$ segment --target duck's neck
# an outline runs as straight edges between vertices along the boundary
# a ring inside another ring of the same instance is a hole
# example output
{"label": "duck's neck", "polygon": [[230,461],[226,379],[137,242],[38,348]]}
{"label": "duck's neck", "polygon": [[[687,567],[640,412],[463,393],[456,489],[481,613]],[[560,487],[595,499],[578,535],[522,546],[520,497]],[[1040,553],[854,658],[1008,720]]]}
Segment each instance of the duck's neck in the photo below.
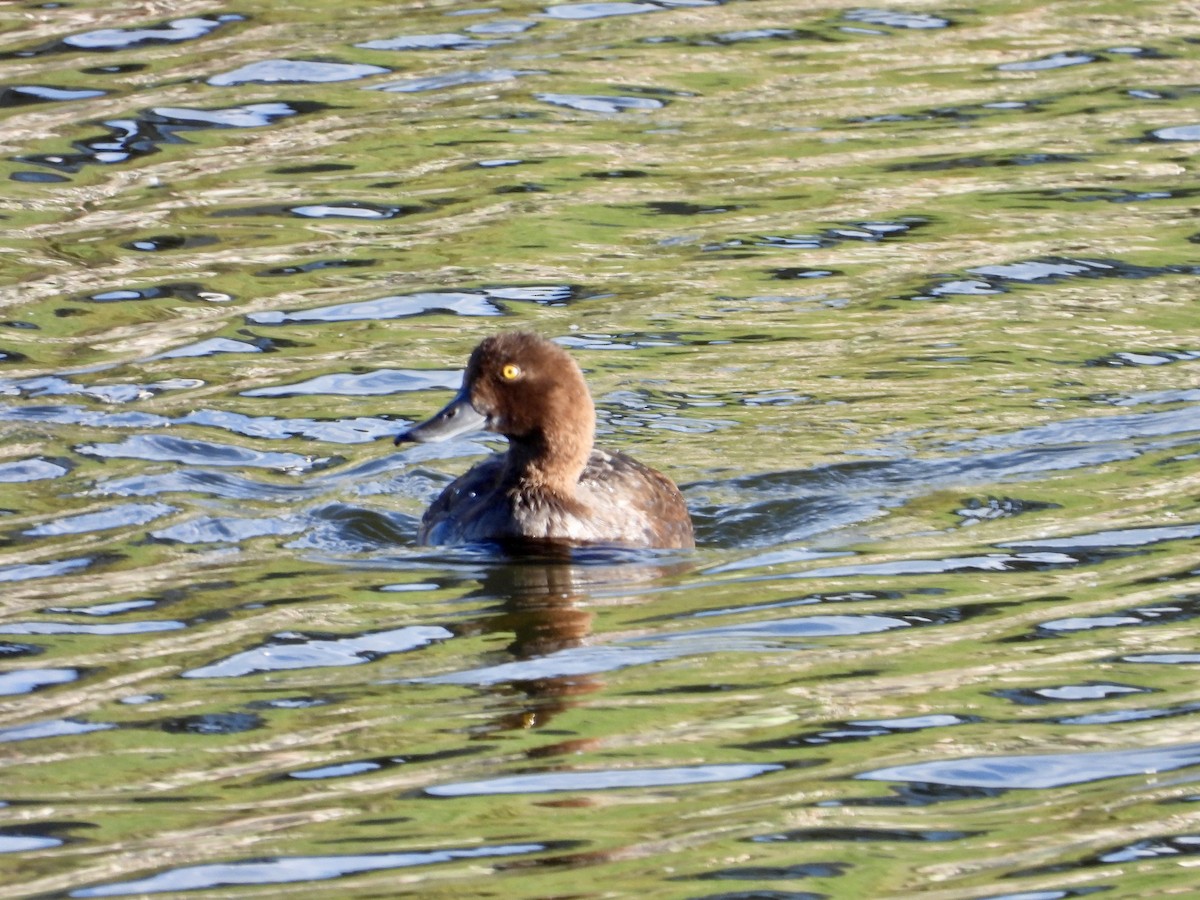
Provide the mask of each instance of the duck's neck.
{"label": "duck's neck", "polygon": [[508,454],[508,477],[527,488],[569,499],[574,499],[579,480],[591,454],[595,427],[589,422],[585,428],[580,422],[575,428],[561,428],[549,433],[541,432],[518,439],[511,438]]}

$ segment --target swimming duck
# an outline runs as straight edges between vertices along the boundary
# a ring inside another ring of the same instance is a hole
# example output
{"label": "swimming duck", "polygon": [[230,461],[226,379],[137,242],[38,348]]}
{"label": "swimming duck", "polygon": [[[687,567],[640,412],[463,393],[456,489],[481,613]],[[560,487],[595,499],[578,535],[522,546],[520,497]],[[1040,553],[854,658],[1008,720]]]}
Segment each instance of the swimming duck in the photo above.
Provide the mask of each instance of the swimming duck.
{"label": "swimming duck", "polygon": [[693,526],[682,496],[670,478],[622,453],[594,447],[595,410],[587,385],[575,360],[560,346],[531,332],[499,333],[483,340],[470,355],[461,390],[439,413],[395,437],[395,443],[440,441],[485,428],[508,438],[508,451],[486,458],[446,487],[425,513],[417,534],[420,544],[449,545],[478,542],[596,544],[652,548],[693,548]]}

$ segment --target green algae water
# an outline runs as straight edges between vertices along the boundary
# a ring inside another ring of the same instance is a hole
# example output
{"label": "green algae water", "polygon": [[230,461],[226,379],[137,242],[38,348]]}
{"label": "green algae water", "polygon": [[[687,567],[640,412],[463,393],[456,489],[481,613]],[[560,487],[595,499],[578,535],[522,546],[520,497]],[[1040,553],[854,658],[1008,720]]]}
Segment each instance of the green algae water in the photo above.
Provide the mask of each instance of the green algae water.
{"label": "green algae water", "polygon": [[[1191,5],[1012,0],[967,8],[901,0],[880,7],[802,0],[641,0],[587,3],[81,3],[7,3],[0,12],[0,542],[0,879],[5,897],[858,898],[1000,899],[1190,896],[1200,861],[1200,427],[1199,22]],[[415,547],[417,520],[436,492],[499,442],[481,437],[396,450],[389,438],[442,405],[482,336],[518,326],[555,338],[581,362],[597,402],[599,441],[663,470],[682,486],[698,528],[695,553],[580,551],[566,559],[507,559],[490,550]]]}

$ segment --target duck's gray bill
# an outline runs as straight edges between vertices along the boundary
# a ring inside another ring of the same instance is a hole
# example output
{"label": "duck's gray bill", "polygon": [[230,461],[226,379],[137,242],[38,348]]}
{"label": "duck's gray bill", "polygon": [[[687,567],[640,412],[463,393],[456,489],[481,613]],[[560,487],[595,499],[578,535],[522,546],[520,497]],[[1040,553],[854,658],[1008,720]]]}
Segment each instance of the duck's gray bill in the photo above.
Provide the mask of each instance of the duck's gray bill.
{"label": "duck's gray bill", "polygon": [[465,390],[462,390],[440,411],[429,419],[396,436],[394,443],[413,442],[421,443],[442,441],[464,434],[482,430],[486,427],[486,417],[473,407]]}

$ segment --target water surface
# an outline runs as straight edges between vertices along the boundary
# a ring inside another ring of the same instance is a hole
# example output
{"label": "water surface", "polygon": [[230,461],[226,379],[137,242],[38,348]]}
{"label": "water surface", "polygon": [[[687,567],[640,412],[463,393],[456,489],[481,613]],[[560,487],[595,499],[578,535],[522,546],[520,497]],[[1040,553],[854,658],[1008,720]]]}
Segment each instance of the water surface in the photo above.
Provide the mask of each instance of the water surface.
{"label": "water surface", "polygon": [[[691,0],[544,4],[173,4],[172,10],[86,1],[5,7],[0,299],[0,875],[9,897],[342,896],[762,898],[1159,896],[1192,892],[1200,832],[1196,616],[1200,615],[1200,332],[1194,155],[1200,136],[1200,32],[1188,5],[1008,0],[979,7]],[[482,437],[394,450],[389,437],[443,404],[477,340],[503,327],[531,327],[564,344],[584,366],[598,405],[600,439],[664,470],[682,485],[698,528],[695,554],[582,551],[568,558],[508,560],[488,550],[415,547],[418,516],[442,485],[500,442]]]}

